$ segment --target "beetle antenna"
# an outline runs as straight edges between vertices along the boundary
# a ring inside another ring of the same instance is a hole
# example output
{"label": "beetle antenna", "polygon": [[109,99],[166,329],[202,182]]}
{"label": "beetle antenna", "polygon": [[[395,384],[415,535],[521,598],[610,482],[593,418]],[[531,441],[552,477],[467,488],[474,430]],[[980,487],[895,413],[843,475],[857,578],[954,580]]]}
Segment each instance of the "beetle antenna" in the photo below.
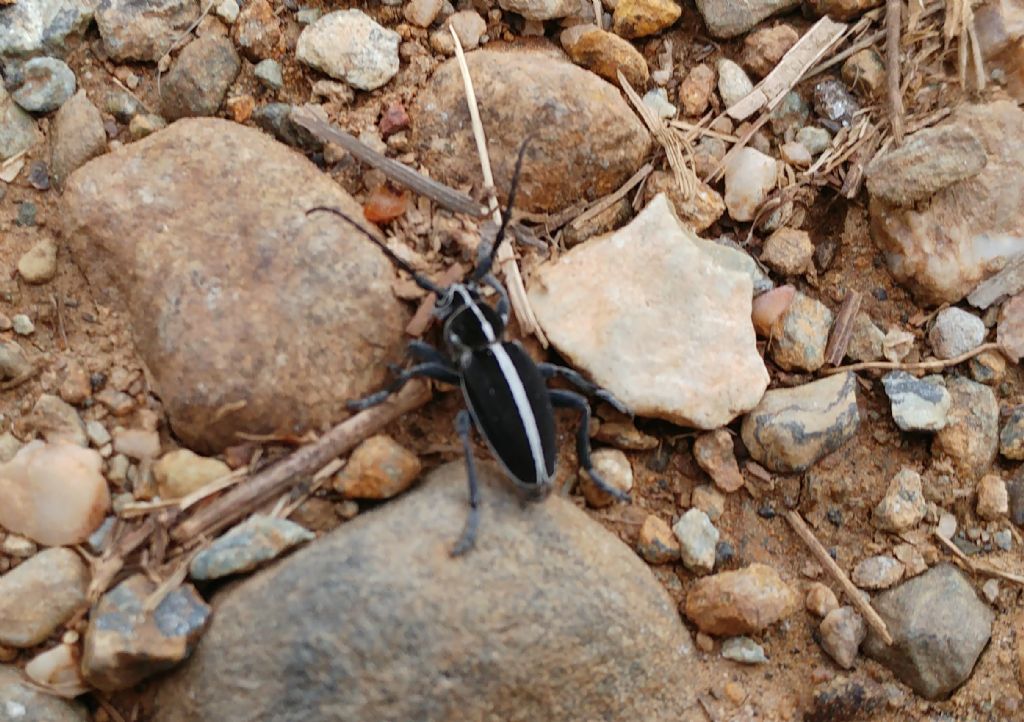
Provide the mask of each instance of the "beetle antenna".
{"label": "beetle antenna", "polygon": [[478,281],[491,271],[498,250],[502,244],[507,227],[510,221],[512,210],[517,192],[523,162],[526,149],[533,138],[530,134],[523,142],[519,149],[510,186],[508,201],[504,212],[494,241],[487,256],[482,263],[475,268],[470,277],[474,281]]}
{"label": "beetle antenna", "polygon": [[379,247],[386,256],[400,269],[410,274],[418,286],[433,293],[439,297],[443,295],[446,290],[420,274],[406,261],[400,257],[386,245],[349,216],[339,209],[326,206],[318,206],[307,210],[306,215],[321,211],[330,213],[340,218],[361,233]]}

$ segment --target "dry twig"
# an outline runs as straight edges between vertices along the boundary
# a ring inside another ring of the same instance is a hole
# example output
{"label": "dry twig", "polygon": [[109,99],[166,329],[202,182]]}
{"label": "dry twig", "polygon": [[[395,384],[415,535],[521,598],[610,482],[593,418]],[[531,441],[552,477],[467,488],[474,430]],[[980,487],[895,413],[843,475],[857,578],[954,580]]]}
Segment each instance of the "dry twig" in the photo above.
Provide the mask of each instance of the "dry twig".
{"label": "dry twig", "polygon": [[797,511],[789,510],[786,514],[787,521],[812,553],[815,558],[842,588],[850,602],[861,614],[867,623],[888,646],[894,642],[885,623],[869,603],[862,596],[859,589],[854,585],[817,539]]}
{"label": "dry twig", "polygon": [[845,356],[853,332],[854,322],[862,301],[862,296],[857,290],[849,289],[837,314],[835,323],[825,353],[825,364],[839,365]]}
{"label": "dry twig", "polygon": [[413,381],[385,403],[361,412],[340,423],[314,442],[297,450],[289,456],[256,474],[238,486],[177,524],[171,532],[171,538],[178,543],[185,543],[204,535],[211,535],[234,524],[301,480],[314,474],[330,462],[402,415],[425,404],[431,397],[428,384]]}
{"label": "dry twig", "polygon": [[976,561],[971,559],[966,555],[950,540],[940,535],[936,529],[933,536],[972,572],[998,578],[1018,584],[1024,585],[1024,576],[1005,571],[979,560]]}
{"label": "dry twig", "polygon": [[[489,205],[495,224],[500,227],[501,216],[497,201],[485,135],[469,70],[461,43],[453,26],[449,25],[449,29],[453,38],[456,56],[463,78],[467,102],[476,145],[480,159],[485,191],[489,193]],[[510,244],[503,244],[496,256],[497,262],[503,273],[508,289],[509,299],[518,320],[521,332],[525,335],[534,334],[543,347],[547,348],[549,343],[538,322],[529,303],[521,273]]]}
{"label": "dry twig", "polygon": [[950,359],[938,359],[911,363],[882,361],[857,363],[823,370],[823,373],[827,375],[871,369],[888,370],[921,371],[937,371],[960,364],[986,351],[995,350],[1002,351],[1002,347],[997,341],[984,344],[970,351]]}
{"label": "dry twig", "polygon": [[891,127],[897,146],[902,145],[904,133],[903,117],[904,111],[900,81],[900,46],[902,22],[902,0],[886,0],[886,68],[887,90]]}

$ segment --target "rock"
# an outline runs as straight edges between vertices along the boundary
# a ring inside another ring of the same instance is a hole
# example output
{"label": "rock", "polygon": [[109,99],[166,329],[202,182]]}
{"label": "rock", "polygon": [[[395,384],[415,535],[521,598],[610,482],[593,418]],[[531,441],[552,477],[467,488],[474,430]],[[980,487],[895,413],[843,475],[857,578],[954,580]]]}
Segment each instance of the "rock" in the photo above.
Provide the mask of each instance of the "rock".
{"label": "rock", "polygon": [[0,379],[15,379],[32,372],[34,367],[22,348],[17,342],[0,339]]}
{"label": "rock", "polygon": [[61,60],[48,57],[30,59],[20,67],[16,85],[11,90],[11,96],[18,105],[27,111],[35,113],[47,113],[60,108],[76,91],[76,79],[73,71]]}
{"label": "rock", "polygon": [[927,570],[928,566],[922,554],[913,544],[903,543],[895,546],[893,550],[894,556],[904,565],[905,571],[905,576],[908,578],[922,573]]}
{"label": "rock", "polygon": [[[594,200],[614,191],[642,166],[650,146],[650,136],[616,88],[564,59],[560,52],[535,50],[477,51],[467,55],[488,143],[500,203],[505,203],[514,164],[523,138],[537,130],[526,153],[516,206],[531,212],[555,212],[582,200]],[[460,71],[454,58],[440,65],[409,111],[412,122],[411,143],[432,177],[452,186],[480,184],[481,178]],[[597,126],[604,130],[598,135],[589,131]]]}
{"label": "rock", "polygon": [[977,489],[977,513],[980,518],[992,521],[1005,518],[1009,512],[1009,498],[1006,484],[1002,478],[995,474],[987,474],[979,481]]}
{"label": "rock", "polygon": [[238,18],[240,12],[240,8],[236,0],[221,0],[214,9],[215,14],[229,25],[235,23]]}
{"label": "rock", "polygon": [[867,627],[862,617],[851,606],[845,606],[833,610],[826,615],[819,627],[822,647],[839,666],[845,669],[852,669],[860,646],[867,634]]}
{"label": "rock", "polygon": [[592,26],[575,26],[562,33],[561,40],[564,49],[573,62],[584,67],[614,84],[618,84],[617,74],[619,70],[634,88],[644,88],[649,80],[649,68],[642,54],[628,41],[614,34]]}
{"label": "rock", "polygon": [[691,508],[683,514],[679,521],[673,527],[673,531],[680,544],[681,556],[683,562],[687,569],[698,574],[708,573],[714,568],[715,558],[715,548],[719,538],[719,533],[710,520],[707,514],[699,509]]}
{"label": "rock", "polygon": [[[4,703],[0,710],[0,722],[88,722],[91,718],[83,706],[75,702],[58,698],[40,690],[24,678],[17,667],[6,665],[0,665],[0,699]],[[27,3],[18,3],[18,5],[5,7],[4,10],[14,7],[21,7]]]}
{"label": "rock", "polygon": [[[639,415],[665,419],[681,425],[707,429],[719,428],[758,403],[769,379],[756,348],[750,313],[751,281],[745,273],[731,270],[727,264],[737,262],[735,250],[701,241],[672,215],[667,199],[660,194],[630,224],[612,234],[579,245],[533,274],[529,298],[544,332],[561,354]],[[659,348],[658,354],[621,354],[622,348]]]}
{"label": "rock", "polygon": [[88,568],[78,555],[69,549],[53,548],[42,551],[0,577],[0,644],[23,648],[32,647],[42,642],[75,613],[86,601],[86,592],[89,581]]}
{"label": "rock", "polygon": [[828,131],[822,128],[811,126],[806,126],[798,130],[795,137],[797,141],[803,145],[810,152],[812,156],[818,156],[828,148],[831,143],[831,137]]}
{"label": "rock", "polygon": [[680,545],[671,528],[667,523],[655,515],[651,514],[646,517],[640,530],[637,543],[637,551],[649,564],[665,564],[680,559]]}
{"label": "rock", "polygon": [[1014,408],[1000,432],[1000,453],[1008,459],[1019,460],[1024,460],[1024,404]]}
{"label": "rock", "polygon": [[971,351],[984,342],[987,331],[982,320],[975,315],[954,306],[939,311],[929,332],[929,342],[936,356],[941,359],[950,359]]}
{"label": "rock", "polygon": [[[1024,215],[1018,212],[1016,200],[1024,194],[1024,147],[1006,146],[1005,138],[1024,134],[1024,112],[1007,100],[984,105],[963,105],[952,114],[948,123],[924,136],[929,142],[918,151],[921,161],[906,161],[907,165],[881,159],[868,176],[868,189],[872,189],[872,175],[900,189],[914,188],[912,179],[925,168],[925,178],[951,179],[949,184],[937,190],[922,206],[902,207],[879,194],[876,186],[869,205],[872,237],[885,255],[890,269],[896,279],[910,288],[920,302],[931,304],[956,303],[980,283],[1006,266],[1009,260],[1024,255]],[[952,153],[937,140],[953,132],[946,126],[964,128],[978,140],[986,153],[981,171],[953,182],[957,168],[980,166],[981,158],[968,152]],[[930,168],[944,158],[961,164],[948,171]]]}
{"label": "rock", "polygon": [[404,18],[411,24],[420,27],[425,28],[430,26],[441,11],[443,4],[443,0],[412,0],[405,5],[403,12]]}
{"label": "rock", "polygon": [[222,479],[232,472],[222,460],[202,457],[187,449],[179,449],[166,453],[153,465],[152,469],[161,499],[169,500],[182,498],[218,479]]}
{"label": "rock", "polygon": [[115,452],[137,460],[152,460],[160,455],[160,440],[158,432],[144,429],[129,429],[118,427],[113,430],[113,448]]}
{"label": "rock", "polygon": [[784,144],[780,147],[780,151],[783,161],[791,165],[802,167],[807,167],[811,165],[813,158],[809,151],[803,145],[798,142],[792,141]]}
{"label": "rock", "polygon": [[903,576],[905,569],[902,563],[888,555],[877,555],[863,560],[857,564],[851,575],[851,579],[859,588],[872,590],[886,589],[897,583]]}
{"label": "rock", "polygon": [[0,465],[0,497],[6,500],[0,507],[0,526],[49,546],[83,543],[102,520],[110,505],[106,482],[100,472],[102,458],[97,452],[64,442],[48,443],[33,440],[21,448],[12,460]]}
{"label": "rock", "polygon": [[999,443],[998,432],[998,404],[991,388],[962,377],[952,377],[947,382],[947,387],[952,399],[947,425],[936,434],[933,444],[933,453],[943,453],[951,457],[958,471],[969,479],[978,479],[986,473],[996,458]]}
{"label": "rock", "polygon": [[946,697],[969,677],[976,661],[990,638],[994,613],[976,595],[970,584],[956,568],[949,564],[943,563],[889,591],[874,597],[872,605],[885,622],[895,642],[889,647],[871,631],[864,645],[865,654],[889,668],[901,680],[927,699],[933,700]]}
{"label": "rock", "polygon": [[284,85],[282,66],[278,61],[271,59],[267,59],[259,62],[254,69],[254,74],[258,81],[266,87],[272,90],[280,90]]}
{"label": "rock", "polygon": [[615,5],[612,20],[612,32],[624,38],[637,38],[656,34],[672,26],[681,15],[681,7],[673,0],[619,0]]}
{"label": "rock", "polygon": [[376,435],[362,442],[352,453],[346,465],[334,480],[334,488],[348,499],[388,499],[408,489],[420,473],[421,465],[419,458],[386,435]]}
{"label": "rock", "polygon": [[687,199],[683,195],[673,174],[667,171],[656,170],[649,175],[644,187],[644,195],[646,203],[650,203],[659,193],[664,193],[670,201],[677,218],[692,227],[698,233],[705,230],[719,219],[725,210],[725,204],[721,196],[712,188],[705,183],[698,182],[691,197]]}
{"label": "rock", "polygon": [[18,272],[27,283],[34,284],[41,284],[49,282],[55,277],[57,268],[57,246],[51,238],[45,238],[38,242],[28,251],[20,257],[17,264]]}
{"label": "rock", "polygon": [[824,456],[836,450],[856,434],[860,421],[856,395],[856,379],[851,373],[834,375],[797,387],[774,389],[767,392],[759,405],[743,420],[741,435],[753,458],[773,471],[786,473],[804,471]]}
{"label": "rock", "polygon": [[726,109],[737,103],[753,91],[753,84],[741,67],[736,63],[726,58],[720,58],[717,64],[718,82],[718,90]]}
{"label": "rock", "polygon": [[927,510],[927,503],[923,495],[921,476],[911,468],[902,468],[891,480],[885,495],[874,508],[872,519],[874,525],[880,530],[896,533],[902,533],[915,527],[923,520]]}
{"label": "rock", "polygon": [[676,106],[669,102],[667,92],[664,87],[656,87],[645,93],[642,99],[643,103],[658,117],[664,119],[671,119],[675,117],[678,112]]}
{"label": "rock", "polygon": [[655,437],[640,431],[630,422],[607,421],[600,424],[596,433],[592,434],[592,439],[606,443],[621,449],[642,451],[654,449],[660,445],[660,441]]}
{"label": "rock", "polygon": [[852,722],[856,720],[872,720],[875,713],[884,708],[890,698],[883,686],[869,679],[851,679],[844,676],[839,676],[817,686],[814,690],[810,709],[804,713],[803,722]]}
{"label": "rock", "polygon": [[805,606],[807,610],[819,617],[824,618],[831,612],[839,608],[838,600],[834,592],[827,586],[819,582],[813,582],[809,588],[805,600]]}
{"label": "rock", "polygon": [[579,0],[499,0],[498,4],[504,10],[519,14],[527,20],[542,21],[570,16],[579,10]]}
{"label": "rock", "polygon": [[1018,527],[1024,527],[1024,475],[1007,483],[1009,515],[1011,521]]}
{"label": "rock", "polygon": [[833,20],[840,21],[852,20],[867,11],[882,4],[882,0],[807,0],[808,8],[816,15],[829,15]]}
{"label": "rock", "polygon": [[35,329],[34,325],[30,318],[24,314],[16,314],[11,320],[13,329],[16,334],[22,336],[28,336],[34,333]]}
{"label": "rock", "polygon": [[[310,163],[257,130],[216,119],[183,119],[150,137],[90,162],[71,177],[65,195],[65,234],[75,258],[95,289],[101,289],[128,309],[137,348],[181,442],[201,454],[237,443],[236,432],[291,435],[322,428],[345,415],[344,401],[376,389],[386,377],[385,362],[399,358],[405,314],[391,292],[392,267],[376,247],[326,214],[305,215],[316,205],[338,206],[357,218],[361,208]],[[146,198],[161,198],[161,204],[145,203]]]}
{"label": "rock", "polygon": [[712,432],[698,435],[694,443],[693,451],[695,459],[700,467],[711,477],[717,487],[724,492],[729,493],[737,491],[744,485],[745,481],[741,474],[735,457],[732,436],[726,429],[719,429]]}
{"label": "rock", "polygon": [[795,591],[780,577],[775,569],[766,565],[756,563],[736,571],[723,572],[697,580],[690,589],[685,602],[685,614],[703,633],[722,636],[732,636],[755,633],[792,614],[799,608],[799,598]]}
{"label": "rock", "polygon": [[773,339],[779,337],[782,332],[781,323],[785,317],[796,295],[796,288],[788,284],[765,292],[755,297],[752,306],[752,321],[758,335]]}
{"label": "rock", "polygon": [[296,546],[315,539],[315,535],[296,523],[283,519],[259,515],[254,515],[212,542],[210,546],[197,554],[190,563],[189,572],[192,579],[199,581],[208,581],[252,570],[277,557]]}
{"label": "rock", "polygon": [[686,115],[692,116],[701,115],[706,111],[716,84],[716,76],[714,70],[706,64],[701,63],[691,68],[686,77],[680,85],[678,92],[678,98]]}
{"label": "rock", "polygon": [[33,0],[29,2],[4,3],[0,10],[0,57],[4,58],[32,56],[45,53],[64,55],[66,37],[84,32],[93,18],[94,0]]}
{"label": "rock", "polygon": [[828,78],[819,82],[815,85],[813,102],[815,111],[826,120],[843,127],[849,127],[853,122],[854,115],[860,110],[860,106],[843,83],[834,78]]}
{"label": "rock", "polygon": [[95,19],[107,53],[114,60],[120,61],[131,60],[155,62],[168,51],[199,17],[200,9],[197,0],[99,0],[95,10]]}
{"label": "rock", "polygon": [[737,221],[752,221],[757,210],[766,199],[769,192],[775,187],[777,168],[776,160],[750,147],[743,147],[725,166],[725,193],[724,198],[730,217]]}
{"label": "rock", "polygon": [[[695,700],[686,670],[694,648],[666,592],[639,558],[615,537],[566,500],[554,494],[542,503],[525,505],[492,465],[481,465],[482,523],[476,549],[453,563],[448,552],[466,520],[466,482],[462,460],[440,467],[412,493],[361,516],[222,596],[210,628],[190,662],[160,685],[154,722],[180,722],[204,720],[278,719],[289,710],[342,710],[353,719],[481,718],[564,721],[610,717],[654,721],[678,719]],[[252,687],[230,684],[241,664]],[[361,609],[361,614],[322,614],[323,609]],[[563,664],[565,649],[575,650],[573,664]],[[356,686],[336,682],[353,675],[362,681]],[[308,674],[311,659],[318,659],[320,674]],[[528,688],[531,695],[509,695],[507,690]],[[594,629],[617,630],[594,636]]]}
{"label": "rock", "polygon": [[240,71],[241,61],[231,41],[224,37],[208,35],[192,41],[182,50],[162,84],[161,109],[163,116],[172,121],[184,117],[207,116],[214,115],[220,107],[229,88]]}
{"label": "rock", "polygon": [[71,698],[88,692],[89,688],[81,677],[79,653],[76,644],[62,643],[33,657],[25,666],[25,675],[34,682],[54,694],[67,698]]}
{"label": "rock", "polygon": [[1024,289],[1024,255],[1018,255],[1010,260],[1004,267],[989,278],[976,286],[967,297],[968,301],[974,306],[984,309],[1001,300],[1018,293]]}
{"label": "rock", "polygon": [[83,422],[75,409],[57,396],[43,393],[37,400],[30,413],[19,421],[27,429],[42,436],[48,441],[65,441],[83,447],[88,447],[88,442]]}
{"label": "rock", "polygon": [[772,348],[772,359],[785,370],[817,371],[824,363],[824,357],[833,321],[833,314],[824,304],[797,291],[782,321],[781,333]]}
{"label": "rock", "polygon": [[167,123],[161,116],[153,114],[141,114],[132,118],[129,125],[129,135],[133,141],[140,140],[166,127]]}
{"label": "rock", "polygon": [[758,78],[762,78],[772,71],[799,38],[799,34],[792,26],[784,24],[759,29],[751,33],[744,38],[743,48],[740,58],[740,63],[745,69]]}
{"label": "rock", "polygon": [[0,87],[0,162],[5,161],[32,147],[41,137],[34,119],[20,107],[16,104],[6,90]]}
{"label": "rock", "polygon": [[454,29],[465,51],[479,47],[482,36],[486,33],[487,27],[486,22],[480,14],[473,10],[464,10],[451,15],[447,21]]}
{"label": "rock", "polygon": [[274,7],[268,0],[250,0],[241,11],[232,31],[232,37],[242,54],[253,63],[257,63],[264,59],[279,58],[285,53],[287,46],[281,24]]}
{"label": "rock", "polygon": [[1001,308],[997,330],[997,340],[1006,355],[1015,363],[1019,363],[1024,355],[1024,293],[1019,293],[1006,301]]}
{"label": "rock", "polygon": [[732,38],[746,33],[767,18],[799,7],[800,0],[698,0],[697,7],[704,20],[711,35],[716,38]]}
{"label": "rock", "polygon": [[[600,449],[592,452],[592,460],[595,469],[609,485],[628,494],[633,488],[633,473],[628,457],[621,451],[617,449]],[[580,475],[580,489],[588,505],[595,508],[601,508],[609,506],[615,502],[615,498],[594,485],[587,471],[581,470]]]}
{"label": "rock", "polygon": [[770,120],[772,131],[781,138],[795,136],[796,132],[807,124],[810,116],[810,111],[804,98],[797,91],[790,91],[784,95],[782,100],[776,108],[771,113]]}
{"label": "rock", "polygon": [[957,528],[957,518],[953,515],[948,513],[944,513],[940,515],[938,524],[936,528],[936,533],[947,540],[951,540],[956,532]]}
{"label": "rock", "polygon": [[50,173],[55,185],[62,189],[68,176],[87,161],[105,152],[107,145],[107,138],[100,112],[89,100],[84,90],[80,90],[58,110],[50,127]]}
{"label": "rock", "polygon": [[695,487],[692,492],[690,501],[691,506],[704,512],[712,522],[716,521],[723,515],[725,508],[725,496],[713,486],[709,484],[702,484]]}
{"label": "rock", "polygon": [[953,399],[945,387],[943,376],[931,376],[919,379],[904,371],[893,371],[885,375],[882,380],[886,393],[890,400],[893,418],[899,428],[905,431],[939,431],[948,424],[948,413]]}
{"label": "rock", "polygon": [[172,589],[152,612],[146,609],[147,600],[155,590],[155,584],[142,574],[135,574],[102,596],[92,610],[86,632],[82,665],[83,676],[94,687],[106,691],[126,689],[154,674],[171,668],[189,655],[205,628],[211,611],[191,585],[185,585]]}
{"label": "rock", "polygon": [[[886,79],[886,71],[884,63],[878,52],[872,48],[865,48],[852,56],[843,63],[841,74],[845,83],[851,87],[862,89],[868,98],[880,97],[884,90]],[[906,149],[904,145],[900,150]]]}
{"label": "rock", "polygon": [[814,247],[807,232],[797,229],[782,227],[775,231],[765,240],[761,260],[773,270],[783,275],[796,275],[802,273],[810,268],[814,251]]}
{"label": "rock", "polygon": [[400,39],[398,33],[384,28],[360,10],[352,9],[328,13],[303,30],[296,45],[296,56],[301,62],[334,78],[362,90],[374,90],[384,85],[397,74],[400,65],[398,50]]}
{"label": "rock", "polygon": [[745,664],[763,664],[768,661],[762,646],[746,636],[728,638],[722,644],[721,653],[723,658]]}

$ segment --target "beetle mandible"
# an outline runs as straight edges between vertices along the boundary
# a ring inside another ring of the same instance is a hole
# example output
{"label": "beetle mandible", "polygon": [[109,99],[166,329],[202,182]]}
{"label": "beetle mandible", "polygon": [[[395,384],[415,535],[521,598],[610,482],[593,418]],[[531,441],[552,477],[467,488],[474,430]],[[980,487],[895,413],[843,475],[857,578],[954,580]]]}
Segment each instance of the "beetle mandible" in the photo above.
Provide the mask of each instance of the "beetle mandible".
{"label": "beetle mandible", "polygon": [[[535,363],[517,341],[503,338],[509,315],[508,293],[490,270],[507,229],[528,141],[519,148],[506,209],[492,245],[482,244],[477,264],[464,281],[442,288],[418,272],[366,229],[339,209],[320,206],[307,212],[325,211],[337,216],[374,242],[399,269],[409,273],[418,286],[436,296],[434,313],[441,321],[447,355],[426,342],[412,341],[407,351],[418,363],[399,373],[386,388],[347,404],[355,412],[379,404],[416,377],[424,377],[461,387],[467,408],[456,414],[455,426],[463,447],[469,488],[469,512],[463,532],[450,553],[458,557],[474,547],[480,520],[479,490],[471,441],[471,430],[474,425],[511,480],[533,501],[543,500],[551,491],[555,469],[556,451],[554,408],[571,408],[582,414],[576,435],[578,461],[596,486],[619,500],[629,501],[630,495],[608,484],[592,466],[588,434],[590,410],[586,397],[570,390],[548,389],[544,380],[558,376],[625,413],[631,413],[620,401],[570,368],[549,363]],[[498,300],[494,309],[482,300],[481,284],[495,290]]]}

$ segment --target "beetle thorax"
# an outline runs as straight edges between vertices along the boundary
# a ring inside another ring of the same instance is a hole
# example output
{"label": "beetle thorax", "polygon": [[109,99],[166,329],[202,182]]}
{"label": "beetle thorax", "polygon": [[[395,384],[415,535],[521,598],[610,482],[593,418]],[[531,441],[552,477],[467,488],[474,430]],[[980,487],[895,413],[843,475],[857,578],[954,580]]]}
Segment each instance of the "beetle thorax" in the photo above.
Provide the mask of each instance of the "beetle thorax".
{"label": "beetle thorax", "polygon": [[438,312],[445,316],[444,336],[447,343],[455,350],[480,350],[500,342],[504,331],[504,323],[496,311],[481,300],[476,287],[465,284],[455,284],[446,293],[438,307]]}

